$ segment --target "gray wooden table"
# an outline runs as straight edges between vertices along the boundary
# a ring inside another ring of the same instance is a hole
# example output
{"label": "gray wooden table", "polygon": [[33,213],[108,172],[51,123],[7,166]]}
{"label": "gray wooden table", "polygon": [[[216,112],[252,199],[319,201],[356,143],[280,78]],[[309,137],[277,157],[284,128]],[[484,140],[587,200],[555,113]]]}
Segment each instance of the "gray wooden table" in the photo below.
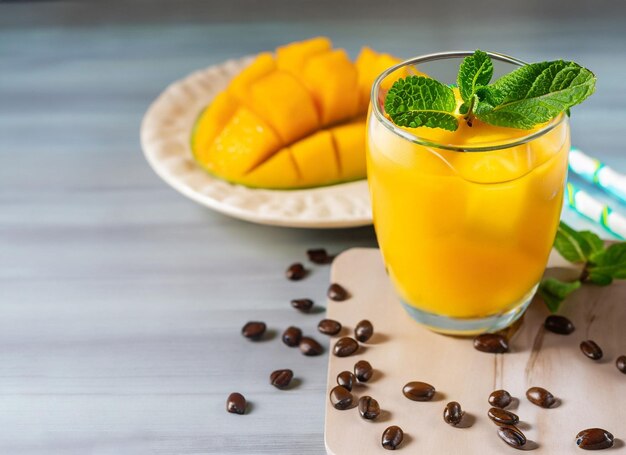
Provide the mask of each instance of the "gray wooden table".
{"label": "gray wooden table", "polygon": [[[295,230],[257,226],[212,213],[177,194],[156,177],[143,160],[138,141],[139,124],[146,107],[168,83],[192,71],[223,60],[271,48],[289,41],[324,33],[355,56],[362,43],[403,56],[456,48],[481,48],[505,52],[527,60],[567,57],[594,69],[599,77],[597,94],[573,113],[573,143],[626,172],[622,135],[626,121],[623,76],[626,72],[626,34],[621,26],[625,7],[618,2],[528,1],[505,12],[488,0],[473,2],[473,10],[445,0],[434,6],[405,5],[388,11],[377,1],[334,5],[330,2],[194,2],[0,3],[0,454],[262,453],[323,454],[323,416],[326,357],[308,358],[274,340],[252,345],[238,334],[246,320],[261,319],[278,332],[292,323],[312,334],[322,314],[301,315],[289,307],[289,298],[307,296],[322,302],[328,275],[327,267],[316,267],[305,281],[294,284],[283,279],[284,268],[311,247],[325,247],[334,253],[353,246],[374,246],[375,238],[372,228],[330,231]],[[303,382],[293,391],[280,392],[267,385],[269,371],[281,367],[292,368]],[[234,390],[246,394],[254,405],[247,416],[228,415],[224,410],[225,397]],[[568,210],[563,215],[573,225],[600,230]]]}

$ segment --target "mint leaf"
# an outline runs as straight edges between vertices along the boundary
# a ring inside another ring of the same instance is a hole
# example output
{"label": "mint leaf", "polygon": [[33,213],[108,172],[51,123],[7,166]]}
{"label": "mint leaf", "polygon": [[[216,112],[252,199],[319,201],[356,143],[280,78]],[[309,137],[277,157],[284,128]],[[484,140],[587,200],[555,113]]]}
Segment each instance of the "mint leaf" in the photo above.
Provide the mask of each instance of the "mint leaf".
{"label": "mint leaf", "polygon": [[574,263],[581,262],[586,262],[592,254],[604,250],[603,241],[594,233],[590,231],[584,231],[578,232],[565,223],[561,221],[559,225],[554,243],[555,249],[567,260]]}
{"label": "mint leaf", "polygon": [[571,283],[563,282],[554,278],[546,278],[541,283],[538,290],[538,294],[541,296],[551,313],[556,313],[567,296],[581,286],[581,282],[577,280]]}
{"label": "mint leaf", "polygon": [[573,62],[559,61],[535,63],[524,66],[504,76],[491,85],[484,88],[482,98],[483,104],[476,107],[475,115],[481,120],[492,125],[525,129],[529,129],[537,125],[548,121],[575,105],[580,103],[594,92],[596,79],[594,74],[590,71]]}
{"label": "mint leaf", "polygon": [[476,99],[473,112],[476,116],[483,114],[488,114],[493,111],[495,107],[503,103],[505,96],[500,90],[491,85],[492,86],[480,87],[478,88],[475,95]]}
{"label": "mint leaf", "polygon": [[488,85],[493,75],[493,65],[491,59],[488,54],[480,50],[476,50],[473,55],[464,58],[460,66],[457,78],[457,83],[461,97],[465,102],[469,104],[473,96],[478,88]]}
{"label": "mint leaf", "polygon": [[606,275],[599,272],[588,272],[588,277],[586,278],[594,284],[601,286],[606,286],[611,284],[613,280],[613,279],[610,275]]}
{"label": "mint leaf", "polygon": [[588,255],[588,259],[592,257],[597,253],[605,250],[604,243],[602,239],[596,234],[594,232],[585,230],[586,231],[579,231],[578,233],[582,238],[584,243],[584,247],[585,251],[589,251]]}
{"label": "mint leaf", "polygon": [[590,263],[587,268],[589,275],[589,280],[598,285],[607,285],[611,283],[613,279],[622,279],[626,278],[626,243],[618,243],[610,246],[605,250],[599,250],[593,253],[590,257]]}
{"label": "mint leaf", "polygon": [[456,108],[456,102],[453,90],[449,87],[433,79],[422,76],[409,76],[395,82],[389,90],[386,96],[384,106],[386,112],[396,125],[413,128],[424,126],[434,128],[442,128],[454,132],[458,127],[458,122],[454,112]]}

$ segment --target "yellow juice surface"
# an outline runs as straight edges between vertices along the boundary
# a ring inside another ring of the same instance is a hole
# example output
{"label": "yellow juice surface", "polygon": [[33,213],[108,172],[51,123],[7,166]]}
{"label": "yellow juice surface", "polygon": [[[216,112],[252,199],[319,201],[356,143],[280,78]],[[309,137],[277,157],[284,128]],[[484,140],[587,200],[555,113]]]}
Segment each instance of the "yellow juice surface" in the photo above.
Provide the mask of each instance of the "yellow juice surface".
{"label": "yellow juice surface", "polygon": [[[519,305],[533,292],[544,271],[559,221],[567,169],[567,158],[570,144],[568,119],[563,119],[552,130],[525,144],[489,152],[466,152],[450,151],[418,145],[391,131],[371,114],[368,124],[367,172],[373,207],[374,222],[379,243],[391,279],[404,302],[424,311],[448,317],[475,318],[497,314]],[[406,129],[414,135],[441,144],[460,146],[494,145],[513,142],[534,132],[493,126],[475,120],[471,128],[461,119],[456,132],[428,128]]]}

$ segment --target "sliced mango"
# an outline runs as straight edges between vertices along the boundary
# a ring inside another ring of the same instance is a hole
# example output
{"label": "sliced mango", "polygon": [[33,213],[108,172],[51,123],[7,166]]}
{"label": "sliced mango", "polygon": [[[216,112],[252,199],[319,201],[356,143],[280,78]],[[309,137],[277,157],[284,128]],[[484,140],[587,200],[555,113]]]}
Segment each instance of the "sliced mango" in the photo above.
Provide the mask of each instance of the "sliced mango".
{"label": "sliced mango", "polygon": [[330,130],[334,140],[334,144],[336,148],[341,180],[348,181],[359,179],[366,175],[365,150],[365,138],[366,130],[364,118],[347,124],[336,126]]}
{"label": "sliced mango", "polygon": [[214,141],[207,154],[206,168],[227,179],[232,180],[242,176],[266,159],[282,146],[281,142],[274,132],[262,119],[245,107],[239,107],[232,117]]}
{"label": "sliced mango", "polygon": [[300,139],[315,130],[319,128],[319,120],[312,97],[303,85],[292,75],[286,72],[277,70],[269,74],[252,84],[249,90],[249,96],[246,101],[247,105],[273,128],[284,143],[287,144]]}
{"label": "sliced mango", "polygon": [[356,68],[343,49],[312,56],[305,65],[300,77],[313,96],[320,116],[322,127],[353,117],[357,114],[359,99],[359,93],[355,89],[358,77]]}
{"label": "sliced mango", "polygon": [[325,52],[330,51],[332,47],[332,43],[327,37],[318,37],[303,41],[291,43],[287,45],[276,48],[276,61],[278,69],[284,70],[298,75],[310,57]]}
{"label": "sliced mango", "polygon": [[[274,55],[267,52],[259,54],[199,116],[192,132],[191,144],[195,159],[207,170],[222,179],[253,187],[283,189],[312,187],[365,178],[365,113],[369,103],[369,94],[372,83],[381,72],[400,61],[389,54],[379,54],[365,47],[354,64],[344,50],[332,50],[332,44],[328,38],[318,37],[312,39],[279,47]],[[388,88],[397,78],[413,74],[403,69],[384,82],[383,88]]]}
{"label": "sliced mango", "polygon": [[303,187],[329,184],[336,182],[340,179],[339,170],[333,139],[331,133],[327,130],[321,130],[297,142],[290,147],[292,155],[294,159],[300,175],[300,182],[299,186]]}
{"label": "sliced mango", "polygon": [[300,176],[290,149],[284,148],[279,151],[239,180],[239,183],[249,186],[262,188],[285,189],[298,187],[300,184]]}
{"label": "sliced mango", "polygon": [[251,84],[264,77],[276,70],[276,62],[272,54],[268,52],[264,52],[257,55],[253,62],[232,79],[229,85],[228,89],[242,104],[247,100],[248,90]]}
{"label": "sliced mango", "polygon": [[202,112],[197,120],[192,133],[192,150],[199,161],[204,162],[208,160],[208,152],[215,137],[219,134],[238,108],[238,104],[235,98],[229,92],[225,91],[218,94],[207,108]]}

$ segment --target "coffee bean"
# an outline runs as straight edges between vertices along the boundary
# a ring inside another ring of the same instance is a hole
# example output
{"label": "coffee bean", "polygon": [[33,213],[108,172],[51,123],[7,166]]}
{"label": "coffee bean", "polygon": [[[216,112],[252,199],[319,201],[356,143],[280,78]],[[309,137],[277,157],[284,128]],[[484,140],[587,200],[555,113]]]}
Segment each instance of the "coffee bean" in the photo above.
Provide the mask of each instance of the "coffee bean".
{"label": "coffee bean", "polygon": [[348,299],[348,294],[347,290],[337,283],[334,283],[329,286],[327,293],[328,298],[335,301],[342,301]]}
{"label": "coffee bean", "polygon": [[306,270],[301,263],[294,263],[288,267],[285,273],[286,277],[290,280],[300,280],[304,278],[306,274]]}
{"label": "coffee bean", "polygon": [[333,351],[334,355],[341,357],[346,357],[354,353],[358,350],[359,346],[358,342],[352,338],[348,337],[343,337],[338,340],[334,346]]}
{"label": "coffee bean", "polygon": [[341,371],[337,376],[337,384],[346,388],[347,390],[352,391],[353,386],[357,381],[356,376],[352,372],[348,371]]}
{"label": "coffee bean", "polygon": [[240,415],[245,413],[246,405],[246,401],[243,395],[239,393],[234,392],[229,395],[226,402],[226,408],[227,412],[231,413],[240,414]]}
{"label": "coffee bean", "polygon": [[545,329],[554,333],[564,335],[568,335],[572,333],[575,329],[573,323],[567,318],[563,316],[557,315],[550,315],[545,319],[544,325]]}
{"label": "coffee bean", "polygon": [[609,432],[603,429],[597,428],[589,428],[591,429],[586,429],[579,432],[576,437],[576,444],[581,448],[587,450],[597,450],[606,449],[612,447],[614,443],[614,436]]}
{"label": "coffee bean", "polygon": [[309,260],[314,263],[319,264],[327,264],[332,262],[332,256],[329,256],[326,250],[322,248],[318,249],[311,249],[307,250],[307,255]]}
{"label": "coffee bean", "polygon": [[492,421],[498,425],[516,425],[519,421],[519,417],[515,414],[511,412],[499,408],[493,407],[488,410],[488,416]]}
{"label": "coffee bean", "polygon": [[400,427],[396,426],[390,426],[383,431],[381,443],[383,447],[388,450],[395,450],[399,447],[402,442],[403,438],[403,431]]}
{"label": "coffee bean", "polygon": [[602,358],[603,354],[602,350],[593,340],[587,340],[580,343],[580,348],[584,355],[593,360],[598,360]]}
{"label": "coffee bean", "polygon": [[532,403],[538,406],[545,408],[549,408],[553,406],[556,402],[555,398],[550,392],[543,388],[539,387],[532,387],[527,390],[526,395],[527,399]]}
{"label": "coffee bean", "polygon": [[289,369],[283,369],[277,370],[272,372],[270,376],[270,383],[274,386],[280,389],[284,389],[288,387],[293,377],[293,371]]}
{"label": "coffee bean", "polygon": [[626,374],[626,355],[621,355],[623,356],[618,357],[616,361],[616,366],[619,371],[625,374]]}
{"label": "coffee bean", "polygon": [[305,298],[301,298],[299,299],[295,299],[291,300],[291,303],[292,307],[302,312],[307,313],[310,311],[314,304],[314,302],[310,299]]}
{"label": "coffee bean", "polygon": [[330,393],[330,400],[335,409],[343,410],[347,409],[352,406],[353,402],[353,396],[350,391],[342,386],[335,386]]}
{"label": "coffee bean", "polygon": [[295,347],[299,345],[302,337],[302,331],[298,327],[290,326],[283,332],[282,339],[283,343],[290,347]]}
{"label": "coffee bean", "polygon": [[402,391],[405,396],[409,399],[415,401],[430,401],[435,394],[435,388],[430,384],[418,381],[413,381],[408,383],[404,386]]}
{"label": "coffee bean", "polygon": [[518,448],[523,447],[526,443],[526,437],[520,430],[515,427],[511,426],[500,426],[497,431],[500,438],[511,447]]}
{"label": "coffee bean", "polygon": [[324,334],[332,336],[337,335],[341,331],[342,327],[341,323],[337,321],[330,319],[324,319],[319,322],[318,327],[318,331]]}
{"label": "coffee bean", "polygon": [[454,401],[448,403],[444,409],[443,416],[443,420],[447,423],[454,426],[458,425],[461,421],[464,414],[459,403]]}
{"label": "coffee bean", "polygon": [[368,320],[363,320],[356,324],[355,331],[355,338],[360,342],[365,343],[370,339],[373,334],[374,329],[372,323]]}
{"label": "coffee bean", "polygon": [[359,413],[361,417],[367,420],[373,420],[377,418],[380,414],[380,407],[377,401],[373,398],[369,396],[362,396],[358,402],[358,407]]}
{"label": "coffee bean", "polygon": [[308,337],[302,337],[299,344],[299,347],[302,353],[307,356],[315,356],[319,355],[323,353],[323,348],[315,339]]}
{"label": "coffee bean", "polygon": [[354,373],[359,382],[366,382],[370,380],[373,374],[373,369],[371,365],[368,361],[364,360],[359,360],[354,366]]}
{"label": "coffee bean", "polygon": [[506,353],[509,349],[508,342],[502,335],[490,333],[485,333],[475,337],[473,342],[474,348],[482,352],[491,353]]}
{"label": "coffee bean", "polygon": [[512,399],[511,395],[505,390],[496,390],[489,395],[488,401],[491,406],[499,408],[505,408],[511,403]]}
{"label": "coffee bean", "polygon": [[266,330],[266,325],[264,322],[256,321],[250,321],[244,325],[241,332],[243,336],[247,338],[255,341],[261,339]]}

